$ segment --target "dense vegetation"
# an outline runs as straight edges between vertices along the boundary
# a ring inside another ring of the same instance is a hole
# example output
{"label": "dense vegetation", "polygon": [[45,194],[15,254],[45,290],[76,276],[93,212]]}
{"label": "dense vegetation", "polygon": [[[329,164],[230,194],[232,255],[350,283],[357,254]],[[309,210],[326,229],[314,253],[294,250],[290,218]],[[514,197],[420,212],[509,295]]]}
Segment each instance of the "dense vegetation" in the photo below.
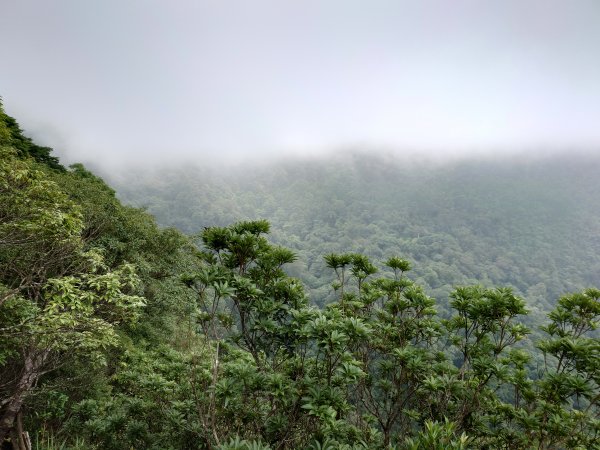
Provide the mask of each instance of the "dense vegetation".
{"label": "dense vegetation", "polygon": [[[405,242],[411,260],[420,263],[420,250],[430,259],[456,257],[466,240],[448,241],[443,228],[457,226],[448,215],[418,226],[413,215],[388,225],[387,207],[365,207],[331,201],[330,218],[319,212],[303,237],[309,244],[320,228],[341,239],[342,249],[314,248],[328,274],[331,293],[311,305],[300,280],[289,276],[284,267],[299,273],[296,252],[267,241],[270,225],[266,220],[247,220],[225,225],[238,212],[233,208],[191,238],[172,228],[161,229],[145,211],[121,205],[107,184],[79,164],[67,169],[23,136],[17,124],[0,110],[0,442],[18,449],[28,448],[28,429],[37,448],[122,449],[333,449],[600,448],[600,343],[594,331],[600,319],[600,290],[590,288],[543,301],[550,311],[534,338],[525,322],[527,302],[509,288],[470,286],[453,289],[443,318],[422,284],[426,274],[411,280],[411,263],[400,256],[383,254],[396,249],[397,241],[377,241],[371,245],[360,227],[347,228],[346,218],[364,210],[363,222],[390,233],[418,233]],[[495,281],[472,261],[470,281]],[[208,188],[205,196],[221,209],[228,203]],[[482,214],[492,233],[502,232],[502,224]],[[560,290],[569,286],[572,267],[563,268]],[[369,204],[377,204],[377,196],[358,191]],[[308,181],[302,196],[317,195]],[[589,280],[585,270],[574,283]],[[471,205],[465,188],[464,208]],[[262,206],[280,211],[274,202]],[[299,217],[289,213],[290,225]],[[416,175],[403,184],[419,181]]]}
{"label": "dense vegetation", "polygon": [[330,284],[330,272],[324,264],[323,255],[332,252],[357,252],[379,261],[399,254],[415,263],[414,278],[431,295],[441,300],[443,313],[448,313],[445,300],[456,285],[474,284],[511,286],[526,299],[539,324],[560,295],[592,285],[600,285],[600,164],[600,155],[560,155],[545,158],[465,160],[441,164],[406,162],[396,157],[346,153],[327,158],[276,162],[265,165],[247,165],[241,170],[214,170],[191,167],[141,171],[134,168],[122,178],[112,174],[118,193],[126,202],[145,207],[162,225],[175,227],[191,235],[206,226],[223,226],[238,220],[267,219],[273,226],[272,241],[296,251],[299,260],[288,268],[289,273],[303,280],[313,302],[322,305],[334,299]]}

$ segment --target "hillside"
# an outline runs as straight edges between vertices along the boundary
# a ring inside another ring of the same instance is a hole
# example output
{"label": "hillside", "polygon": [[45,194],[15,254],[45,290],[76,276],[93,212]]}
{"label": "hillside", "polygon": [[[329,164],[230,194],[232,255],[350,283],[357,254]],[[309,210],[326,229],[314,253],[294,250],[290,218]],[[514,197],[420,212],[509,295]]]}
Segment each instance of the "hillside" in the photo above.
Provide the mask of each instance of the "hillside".
{"label": "hillside", "polygon": [[[198,233],[190,238],[176,229],[160,227],[148,212],[122,204],[111,187],[79,163],[65,168],[48,147],[35,144],[0,107],[0,447],[30,450],[120,450],[127,448],[160,450],[323,450],[436,450],[562,448],[596,448],[599,434],[600,362],[597,329],[600,324],[600,290],[591,288],[553,299],[549,293],[595,280],[597,240],[595,159],[567,165],[565,159],[525,165],[474,162],[433,168],[362,156],[342,160],[291,162],[228,172],[160,170],[154,177],[128,172],[129,184],[119,186],[124,196],[138,194],[164,221]],[[451,288],[451,282],[493,283],[497,278],[539,295],[526,301],[509,288],[472,286]],[[306,279],[317,307],[310,304],[303,283],[289,274]],[[258,216],[269,217],[279,228],[264,220],[238,220]],[[271,230],[276,241],[297,250],[292,251],[269,240]],[[438,292],[439,303],[426,293]]]}
{"label": "hillside", "polygon": [[404,163],[399,158],[355,153],[318,159],[300,159],[246,167],[212,170],[203,166],[131,172],[125,177],[111,176],[118,194],[126,203],[145,207],[163,225],[174,226],[187,233],[197,233],[206,226],[223,225],[242,219],[265,218],[273,224],[273,241],[297,251],[299,258],[289,271],[306,283],[313,301],[320,305],[332,300],[331,273],[324,267],[323,256],[328,253],[346,251],[363,253],[377,260],[400,254],[414,263],[416,280],[443,304],[454,285],[471,284],[512,286],[527,299],[536,316],[538,308],[547,312],[562,293],[600,284],[600,184],[600,157],[559,155],[529,159],[475,159],[436,164]]}

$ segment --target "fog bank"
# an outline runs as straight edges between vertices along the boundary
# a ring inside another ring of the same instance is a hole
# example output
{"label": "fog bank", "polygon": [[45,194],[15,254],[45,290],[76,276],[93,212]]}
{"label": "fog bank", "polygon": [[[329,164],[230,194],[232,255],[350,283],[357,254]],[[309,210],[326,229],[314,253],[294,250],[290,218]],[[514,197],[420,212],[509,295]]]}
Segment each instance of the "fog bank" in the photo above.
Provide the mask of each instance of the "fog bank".
{"label": "fog bank", "polygon": [[369,3],[343,0],[313,1],[235,0],[228,2],[182,0],[174,4],[156,0],[82,2],[77,0],[4,2],[0,16],[0,39],[5,42],[0,87],[6,108],[38,142],[54,147],[66,162],[82,161],[107,168],[127,163],[222,162],[256,161],[283,155],[314,155],[351,148],[370,149],[434,159],[498,153],[524,154],[576,148],[594,152],[600,147],[600,57],[600,3],[593,0],[510,0],[498,2],[426,0],[421,2],[380,0]]}

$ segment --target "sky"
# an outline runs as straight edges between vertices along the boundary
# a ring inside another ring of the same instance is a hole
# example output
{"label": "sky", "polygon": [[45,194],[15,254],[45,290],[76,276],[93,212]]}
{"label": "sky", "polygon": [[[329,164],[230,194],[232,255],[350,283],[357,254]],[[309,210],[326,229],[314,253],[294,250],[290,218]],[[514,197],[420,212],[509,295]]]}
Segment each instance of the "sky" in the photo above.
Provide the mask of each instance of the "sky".
{"label": "sky", "polygon": [[0,42],[4,43],[0,65],[0,93],[7,113],[17,118],[23,128],[41,144],[53,147],[65,160],[111,164],[221,159],[257,159],[274,155],[313,154],[347,148],[382,149],[394,152],[445,155],[511,151],[541,151],[583,149],[600,152],[600,0],[360,0],[126,0],[0,0]]}

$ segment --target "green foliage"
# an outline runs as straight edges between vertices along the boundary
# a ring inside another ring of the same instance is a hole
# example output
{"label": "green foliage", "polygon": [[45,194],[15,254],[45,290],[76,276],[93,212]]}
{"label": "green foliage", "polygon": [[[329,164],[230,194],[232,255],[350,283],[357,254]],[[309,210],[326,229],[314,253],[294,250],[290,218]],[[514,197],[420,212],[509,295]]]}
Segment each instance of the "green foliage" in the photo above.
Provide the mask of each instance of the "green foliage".
{"label": "green foliage", "polygon": [[92,365],[97,365],[104,360],[104,352],[118,343],[116,326],[123,322],[135,322],[144,301],[141,297],[134,295],[139,281],[132,266],[124,264],[111,270],[105,264],[101,254],[92,249],[86,251],[80,236],[83,226],[80,210],[50,179],[29,160],[19,159],[12,148],[1,147],[0,152],[0,193],[0,284],[1,288],[0,307],[0,377],[3,381],[0,387],[0,442],[16,427],[20,427],[23,405],[38,383],[41,375],[52,372],[75,356],[86,356]]}
{"label": "green foliage", "polygon": [[232,439],[226,444],[221,445],[215,448],[219,450],[270,450],[271,448],[270,446],[262,444],[262,443],[255,441],[240,440],[238,437]]}
{"label": "green foliage", "polygon": [[[39,295],[39,285],[49,277],[62,274],[70,264],[74,264],[81,246],[79,235],[82,225],[80,211],[54,183],[47,179],[43,172],[33,167],[29,162],[18,159],[13,149],[0,146],[0,281],[10,289],[21,291],[27,290],[33,295]],[[29,273],[36,274],[37,279],[25,275]]]}
{"label": "green foliage", "polygon": [[77,438],[71,443],[66,439],[60,439],[51,434],[47,435],[39,434],[36,438],[33,447],[34,450],[93,450],[97,447],[93,446],[81,439]]}
{"label": "green foliage", "polygon": [[[451,228],[432,228],[410,223],[436,211],[436,203],[417,196],[417,207],[405,219],[366,201],[356,208],[343,201],[342,191],[356,189],[341,170],[310,175],[331,175],[333,184],[345,182],[332,198],[321,199],[309,184],[301,186],[309,204],[327,200],[326,214],[310,209],[312,225],[299,221],[297,239],[274,230],[276,242],[292,242],[293,251],[266,238],[272,227],[267,220],[248,220],[225,226],[209,226],[190,239],[173,229],[160,229],[147,212],[122,205],[104,181],[79,165],[60,171],[25,139],[15,122],[2,115],[0,137],[0,441],[9,438],[15,446],[25,441],[20,429],[30,429],[36,449],[102,448],[187,449],[336,449],[597,448],[600,435],[600,348],[597,329],[600,319],[600,290],[586,289],[562,296],[548,315],[548,324],[538,329],[525,325],[528,311],[542,312],[511,288],[490,288],[475,284],[450,289],[457,272],[449,263],[454,257],[470,271],[467,282],[482,274],[484,282],[511,278],[523,287],[512,266],[519,257],[496,254],[494,265],[475,270],[474,255],[492,251],[489,242],[504,243],[493,220],[485,214],[472,216],[483,223],[466,232],[452,216],[439,213]],[[311,305],[298,275],[300,261],[307,261],[318,276],[307,282],[322,308]],[[450,301],[438,306],[426,284],[443,283]],[[414,264],[393,255],[399,241]],[[367,231],[351,226],[354,215],[370,224]],[[410,180],[427,192],[432,179]],[[358,178],[379,167],[367,165],[354,173]],[[322,243],[338,237],[340,249]],[[448,238],[449,229],[463,233],[461,238]],[[550,292],[548,277],[538,292]],[[277,215],[273,200],[264,207]],[[487,238],[472,241],[474,230]],[[366,238],[381,239],[374,248]],[[502,205],[493,195],[485,200]],[[316,248],[307,251],[301,240]]]}
{"label": "green foliage", "polygon": [[83,224],[82,238],[87,248],[94,248],[102,254],[108,267],[114,268],[126,263],[133,264],[141,281],[138,293],[146,298],[146,306],[142,313],[142,319],[131,332],[136,334],[137,338],[158,342],[164,339],[164,335],[172,334],[182,315],[189,314],[194,300],[178,281],[180,273],[197,268],[198,261],[193,247],[189,239],[173,229],[160,229],[150,215],[139,209],[123,206],[115,196],[114,192],[103,181],[80,165],[74,165],[67,173],[54,175],[55,181],[68,196],[81,207]]}
{"label": "green foliage", "polygon": [[597,444],[600,433],[600,422],[597,417],[600,412],[600,341],[594,332],[600,322],[600,291],[596,289],[588,289],[582,292],[561,297],[556,308],[549,314],[550,324],[542,328],[548,333],[548,338],[539,342],[538,347],[544,352],[546,365],[543,377],[537,383],[539,402],[532,411],[536,425],[532,433],[543,446],[566,446],[570,448],[592,448]]}
{"label": "green foliage", "polygon": [[311,160],[273,161],[267,165],[215,171],[200,163],[198,167],[125,168],[122,174],[107,174],[123,199],[133,204],[146,206],[162,225],[174,226],[189,234],[208,226],[224,226],[234,221],[262,217],[272,224],[272,242],[294,250],[299,260],[288,268],[289,274],[302,280],[312,302],[321,306],[337,299],[340,293],[339,281],[331,288],[331,276],[323,255],[360,253],[377,262],[399,255],[413,263],[413,278],[432,296],[438,299],[440,314],[447,318],[451,311],[446,300],[455,286],[481,284],[486,287],[511,286],[517,295],[526,298],[531,311],[526,324],[538,327],[561,295],[600,284],[600,249],[597,237],[600,233],[599,160],[597,155],[576,158],[561,156],[533,159],[495,159],[439,164],[419,164],[392,157],[346,152],[339,155]]}
{"label": "green foliage", "polygon": [[[0,121],[0,273],[0,432],[0,441],[25,421],[52,428],[65,420],[78,397],[90,394],[103,384],[114,363],[114,351],[126,338],[164,340],[166,330],[171,330],[190,311],[185,289],[179,285],[177,275],[187,268],[196,267],[196,258],[189,240],[174,230],[160,230],[149,215],[135,209],[122,206],[103,182],[79,165],[67,172],[27,144],[15,122],[3,115]],[[30,405],[34,406],[35,415],[24,415]],[[100,372],[99,376],[90,378],[89,371]],[[71,441],[66,439],[60,446],[69,446]],[[77,390],[69,384],[74,381],[79,384]],[[159,325],[168,321],[169,327]]]}
{"label": "green foliage", "polygon": [[455,434],[455,427],[453,423],[449,422],[440,423],[427,421],[422,431],[420,431],[417,437],[413,439],[411,438],[407,439],[405,448],[412,450],[467,450],[468,438],[464,433],[459,438]]}
{"label": "green foliage", "polygon": [[16,120],[5,113],[0,98],[0,147],[10,147],[14,148],[19,156],[24,158],[29,157],[46,166],[54,170],[61,171],[65,171],[64,167],[60,164],[58,158],[51,155],[52,149],[48,147],[37,146],[32,140],[24,135],[22,130]]}

